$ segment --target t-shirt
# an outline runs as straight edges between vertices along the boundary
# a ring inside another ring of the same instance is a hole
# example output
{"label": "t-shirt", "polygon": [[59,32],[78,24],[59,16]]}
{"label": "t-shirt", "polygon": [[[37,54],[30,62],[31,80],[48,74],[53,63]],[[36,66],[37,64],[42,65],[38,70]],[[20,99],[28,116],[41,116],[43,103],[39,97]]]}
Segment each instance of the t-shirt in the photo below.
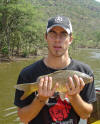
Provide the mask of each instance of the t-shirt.
{"label": "t-shirt", "polygon": [[[50,98],[49,97],[48,103],[44,105],[44,106],[39,113],[34,119],[29,122],[29,124],[78,124],[80,118],[74,110],[66,95],[66,97],[65,100],[62,101],[59,96],[59,93],[57,92],[55,92],[54,96]],[[29,83],[36,82],[37,78],[40,76],[55,72],[57,69],[50,68],[45,65],[43,61],[43,59],[40,60],[26,67],[20,72],[19,77],[17,83],[18,84],[25,83]],[[83,100],[89,103],[91,103],[95,101],[96,99],[96,97],[94,85],[94,80],[92,83],[88,84],[87,83],[81,92],[80,91],[80,96],[81,96]],[[88,65],[76,60],[72,59],[71,58],[71,63],[66,67],[62,70],[68,69],[66,70],[74,70],[82,72],[94,77],[92,71]],[[24,100],[20,100],[20,98],[23,94],[23,91],[16,90],[15,97],[15,99],[14,104],[19,107],[21,108],[28,105],[32,102],[35,97],[37,93],[37,92],[32,93],[32,94],[25,99]]]}

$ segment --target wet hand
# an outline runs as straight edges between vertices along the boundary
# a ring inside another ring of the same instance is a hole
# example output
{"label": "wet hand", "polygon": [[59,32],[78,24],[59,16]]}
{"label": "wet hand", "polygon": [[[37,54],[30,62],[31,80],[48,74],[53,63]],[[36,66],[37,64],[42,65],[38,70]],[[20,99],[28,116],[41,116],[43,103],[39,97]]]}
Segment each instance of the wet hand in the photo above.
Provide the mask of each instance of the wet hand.
{"label": "wet hand", "polygon": [[48,98],[52,96],[53,95],[55,91],[58,86],[58,83],[55,83],[57,84],[53,87],[55,88],[52,88],[52,77],[44,76],[46,77],[42,77],[40,80],[39,85],[38,95],[44,97],[44,98]]}
{"label": "wet hand", "polygon": [[81,90],[82,92],[83,87],[84,89],[85,84],[82,78],[81,78],[76,75],[74,75],[72,79],[72,77],[68,77],[66,85],[67,91],[68,92],[66,92],[68,96],[73,96],[80,93]]}

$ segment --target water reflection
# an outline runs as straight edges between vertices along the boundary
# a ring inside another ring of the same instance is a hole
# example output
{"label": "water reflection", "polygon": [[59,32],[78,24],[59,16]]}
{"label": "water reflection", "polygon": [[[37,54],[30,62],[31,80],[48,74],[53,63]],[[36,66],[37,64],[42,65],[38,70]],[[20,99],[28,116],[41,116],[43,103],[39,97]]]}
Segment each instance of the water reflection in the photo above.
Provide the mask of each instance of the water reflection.
{"label": "water reflection", "polygon": [[96,51],[98,52],[91,52],[91,54],[90,58],[99,59],[100,59],[100,52]]}

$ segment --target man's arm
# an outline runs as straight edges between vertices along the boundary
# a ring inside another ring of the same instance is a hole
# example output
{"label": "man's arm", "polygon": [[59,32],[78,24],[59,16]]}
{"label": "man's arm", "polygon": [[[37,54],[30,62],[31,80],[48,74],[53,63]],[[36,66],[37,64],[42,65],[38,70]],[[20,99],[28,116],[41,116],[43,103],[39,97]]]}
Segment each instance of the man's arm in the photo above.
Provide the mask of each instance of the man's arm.
{"label": "man's arm", "polygon": [[76,112],[82,119],[86,119],[89,118],[93,110],[93,105],[86,102],[82,100],[82,99],[79,94],[75,94],[77,95],[74,95],[69,98],[71,103],[71,104]]}
{"label": "man's arm", "polygon": [[52,78],[50,77],[46,77],[48,76],[45,77],[40,79],[39,85],[38,96],[35,97],[35,98],[30,105],[26,106],[22,108],[18,108],[18,115],[20,118],[20,120],[26,124],[36,117],[39,113],[45,104],[45,103],[49,97],[51,97],[54,93],[57,87],[57,85],[55,85],[55,86],[52,90]]}
{"label": "man's arm", "polygon": [[27,123],[37,116],[38,114],[45,104],[45,100],[46,102],[47,98],[42,98],[38,96],[36,96],[32,103],[29,105],[22,108],[18,108],[18,116],[19,116],[21,121],[25,123]]}
{"label": "man's arm", "polygon": [[68,82],[66,83],[67,93],[69,99],[71,103],[71,104],[76,112],[82,119],[86,119],[89,118],[93,110],[93,108],[92,104],[90,104],[84,101],[79,94],[82,89],[83,89],[85,84],[84,85],[84,81],[80,78],[79,79],[77,75],[73,75],[75,76],[73,77],[75,82],[76,82],[76,86],[74,85],[73,80],[70,76],[68,79]]}

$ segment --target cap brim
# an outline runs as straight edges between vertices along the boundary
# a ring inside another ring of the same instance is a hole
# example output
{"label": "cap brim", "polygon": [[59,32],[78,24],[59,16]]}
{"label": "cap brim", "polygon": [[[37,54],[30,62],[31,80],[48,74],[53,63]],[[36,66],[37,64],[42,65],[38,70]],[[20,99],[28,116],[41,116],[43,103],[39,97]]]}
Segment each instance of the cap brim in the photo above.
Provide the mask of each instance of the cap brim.
{"label": "cap brim", "polygon": [[61,27],[62,28],[69,34],[71,33],[69,28],[65,28],[65,27],[59,24],[56,24],[54,25],[49,28],[47,28],[47,33],[53,28],[57,26]]}

